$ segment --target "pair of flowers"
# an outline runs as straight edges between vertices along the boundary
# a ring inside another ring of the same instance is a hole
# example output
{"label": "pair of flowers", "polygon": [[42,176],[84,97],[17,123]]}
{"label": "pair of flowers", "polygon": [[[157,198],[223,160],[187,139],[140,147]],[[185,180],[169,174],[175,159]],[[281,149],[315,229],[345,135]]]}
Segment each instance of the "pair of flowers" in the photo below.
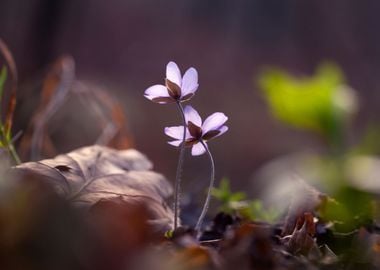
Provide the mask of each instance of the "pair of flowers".
{"label": "pair of flowers", "polygon": [[[186,125],[186,129],[182,126],[165,127],[165,134],[174,139],[174,140],[167,142],[171,145],[178,147],[180,147],[184,141],[185,147],[192,147],[191,155],[196,156],[204,154],[207,146],[206,142],[225,133],[229,128],[225,125],[224,125],[228,118],[224,113],[218,112],[212,114],[203,122],[198,112],[192,107],[188,105],[183,110]],[[172,62],[169,62],[166,67],[166,74],[165,85],[154,85],[146,89],[144,96],[151,101],[161,104],[175,103],[179,104],[183,102],[187,101],[193,97],[198,88],[198,74],[195,68],[189,68],[182,77],[179,69],[176,63]]]}

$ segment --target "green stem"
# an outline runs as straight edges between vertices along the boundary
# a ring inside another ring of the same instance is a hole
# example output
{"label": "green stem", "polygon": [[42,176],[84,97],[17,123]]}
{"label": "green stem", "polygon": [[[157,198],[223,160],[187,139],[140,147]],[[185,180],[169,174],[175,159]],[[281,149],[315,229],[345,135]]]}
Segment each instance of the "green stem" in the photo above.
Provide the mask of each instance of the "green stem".
{"label": "green stem", "polygon": [[199,231],[201,227],[205,216],[209,207],[209,205],[211,197],[211,192],[214,185],[215,177],[215,165],[214,160],[211,153],[206,145],[204,141],[201,140],[200,143],[202,144],[206,151],[209,157],[211,165],[211,173],[209,189],[208,190],[206,200],[203,209],[196,225],[195,228],[196,231]]}
{"label": "green stem", "polygon": [[8,145],[8,149],[16,164],[17,165],[21,164],[21,161],[15,149],[13,144],[11,143],[9,144]]}
{"label": "green stem", "polygon": [[180,197],[180,191],[181,179],[183,163],[185,150],[186,130],[186,121],[183,108],[181,103],[178,100],[176,103],[181,115],[183,123],[183,129],[184,127],[182,142],[180,146],[179,160],[178,161],[176,175],[175,183],[174,204],[174,230],[176,230],[178,226],[179,215]]}
{"label": "green stem", "polygon": [[1,129],[0,127],[1,132],[2,142],[4,146],[8,151],[16,164],[17,165],[21,164],[21,161],[18,155],[12,142],[8,137],[4,129],[4,127],[2,124],[2,122],[0,122]]}

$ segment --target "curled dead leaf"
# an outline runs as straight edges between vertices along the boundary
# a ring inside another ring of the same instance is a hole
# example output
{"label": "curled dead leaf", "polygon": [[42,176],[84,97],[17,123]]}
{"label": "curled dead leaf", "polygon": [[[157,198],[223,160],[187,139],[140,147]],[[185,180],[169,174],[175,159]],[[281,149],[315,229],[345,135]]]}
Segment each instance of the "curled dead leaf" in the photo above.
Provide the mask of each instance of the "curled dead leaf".
{"label": "curled dead leaf", "polygon": [[[80,110],[84,112],[81,116],[84,122],[90,122],[92,127],[98,131],[99,135],[96,140],[95,144],[105,145],[117,149],[127,149],[133,147],[133,140],[128,128],[127,119],[122,105],[109,91],[91,83],[78,80],[75,75],[75,62],[73,58],[67,54],[57,59],[50,67],[43,81],[41,95],[39,104],[31,119],[31,121],[21,141],[19,149],[21,156],[28,160],[38,160],[44,157],[51,157],[57,154],[57,143],[51,136],[51,129],[55,129],[53,118],[60,114],[67,114],[71,115],[75,111]],[[66,126],[67,130],[71,129]]]}
{"label": "curled dead leaf", "polygon": [[110,200],[122,200],[128,203],[142,205],[148,209],[148,222],[154,230],[162,232],[172,228],[173,216],[171,209],[167,207],[165,200],[172,194],[172,188],[168,181],[162,175],[152,171],[152,164],[144,155],[137,151],[132,149],[120,151],[101,146],[93,145],[95,146],[84,147],[66,154],[60,155],[52,159],[48,159],[35,162],[28,162],[12,168],[11,172],[17,177],[24,179],[30,177],[38,178],[51,185],[58,194],[76,206],[90,208],[101,201]]}
{"label": "curled dead leaf", "polygon": [[290,252],[294,254],[300,254],[309,256],[312,255],[316,255],[316,257],[320,257],[321,255],[319,251],[318,247],[314,238],[315,232],[315,227],[314,218],[311,213],[305,213],[303,217],[298,219],[294,230],[292,234],[288,236],[283,238],[283,240],[287,241],[285,245]]}
{"label": "curled dead leaf", "polygon": [[328,196],[320,192],[312,186],[307,183],[298,177],[297,182],[297,186],[296,193],[292,194],[291,201],[285,221],[283,228],[282,235],[284,236],[292,234],[297,227],[297,222],[304,222],[305,213],[313,213],[323,206],[325,202],[329,199]]}

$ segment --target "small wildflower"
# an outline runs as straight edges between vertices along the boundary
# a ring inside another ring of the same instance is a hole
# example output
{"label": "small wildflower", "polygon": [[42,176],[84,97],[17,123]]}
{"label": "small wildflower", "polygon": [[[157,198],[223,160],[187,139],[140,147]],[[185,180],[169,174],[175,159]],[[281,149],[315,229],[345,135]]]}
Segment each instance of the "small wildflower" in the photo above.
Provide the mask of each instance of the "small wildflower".
{"label": "small wildflower", "polygon": [[[186,133],[185,138],[185,146],[189,147],[192,146],[192,156],[198,156],[204,154],[206,151],[205,147],[207,146],[206,142],[225,133],[228,129],[228,127],[224,125],[228,118],[224,113],[218,112],[211,114],[202,124],[202,120],[198,112],[194,108],[190,106],[186,106],[184,110],[185,117],[187,125]],[[184,128],[183,126],[175,126],[173,127],[166,127],[164,131],[166,135],[175,139],[174,141],[169,141],[168,143],[174,146],[180,146],[182,143]]]}
{"label": "small wildflower", "polygon": [[148,99],[160,104],[164,104],[178,102],[183,102],[188,100],[192,98],[199,86],[198,81],[198,74],[195,68],[192,67],[188,69],[182,77],[179,69],[176,63],[171,61],[167,64],[166,69],[166,74],[165,85],[154,85],[145,90],[144,96]]}

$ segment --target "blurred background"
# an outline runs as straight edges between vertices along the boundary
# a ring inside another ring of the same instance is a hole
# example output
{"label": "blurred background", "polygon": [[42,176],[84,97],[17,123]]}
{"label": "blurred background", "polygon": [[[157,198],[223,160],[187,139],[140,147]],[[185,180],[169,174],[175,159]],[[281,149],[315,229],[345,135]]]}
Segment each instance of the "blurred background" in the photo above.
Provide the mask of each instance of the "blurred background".
{"label": "blurred background", "polygon": [[[363,127],[379,121],[380,109],[380,37],[378,33],[380,2],[368,0],[360,1],[351,0],[319,1],[285,0],[281,1],[267,0],[197,0],[189,1],[117,0],[111,1],[91,0],[28,0],[1,0],[0,5],[0,36],[8,45],[14,55],[18,68],[20,85],[14,132],[26,129],[37,106],[41,89],[40,84],[53,62],[63,54],[70,54],[76,62],[76,78],[105,88],[121,102],[125,111],[129,130],[133,136],[135,147],[147,155],[155,165],[155,169],[173,180],[177,162],[178,150],[166,144],[168,138],[162,133],[165,126],[177,125],[180,119],[175,106],[154,104],[143,97],[144,90],[154,84],[163,83],[166,64],[172,60],[178,64],[183,72],[192,65],[198,70],[200,87],[196,95],[191,101],[203,117],[220,110],[229,116],[229,132],[209,144],[216,160],[217,180],[224,176],[229,177],[232,187],[242,189],[255,171],[269,160],[282,155],[307,150],[323,151],[325,146],[320,140],[281,124],[273,118],[257,85],[257,75],[267,66],[277,66],[297,75],[311,75],[322,60],[329,60],[338,64],[345,74],[348,84],[358,91],[360,109],[354,120],[354,128],[349,137],[353,144],[357,140]],[[65,152],[95,142],[97,137],[93,127],[94,118],[90,119],[81,110],[72,110],[56,119],[61,127],[51,132],[58,152]],[[209,171],[207,156],[192,158],[187,156],[184,171],[184,188],[198,193],[207,184]]]}

